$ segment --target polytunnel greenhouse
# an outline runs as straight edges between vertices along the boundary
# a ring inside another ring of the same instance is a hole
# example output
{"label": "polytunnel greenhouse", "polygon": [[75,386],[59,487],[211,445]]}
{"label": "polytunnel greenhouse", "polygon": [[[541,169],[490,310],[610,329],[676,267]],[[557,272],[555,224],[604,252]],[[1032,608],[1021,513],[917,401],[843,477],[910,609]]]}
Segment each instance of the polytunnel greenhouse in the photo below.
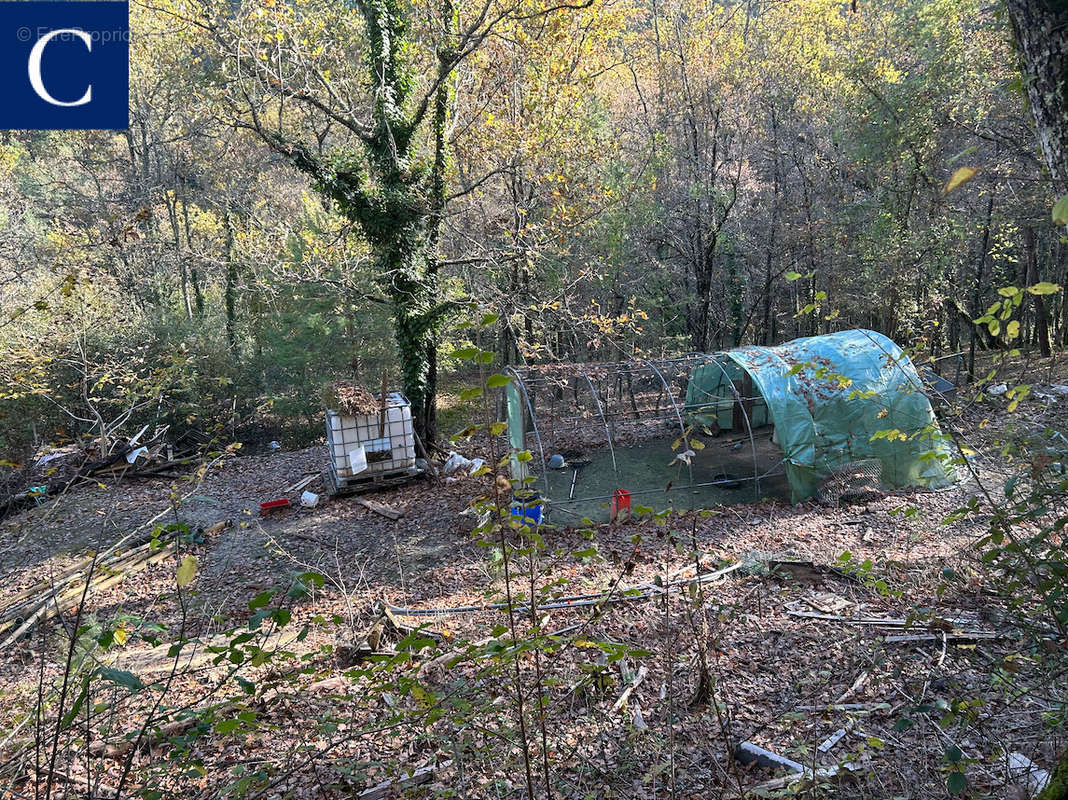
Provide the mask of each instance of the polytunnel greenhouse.
{"label": "polytunnel greenhouse", "polygon": [[852,476],[885,489],[945,486],[954,478],[946,446],[915,365],[891,340],[871,330],[852,330],[769,347],[751,346],[713,354],[692,354],[682,358],[605,364],[557,364],[513,369],[505,393],[513,476],[534,491],[555,525],[613,518],[621,508],[688,509],[754,501],[767,497],[796,502],[817,495],[830,479]]}

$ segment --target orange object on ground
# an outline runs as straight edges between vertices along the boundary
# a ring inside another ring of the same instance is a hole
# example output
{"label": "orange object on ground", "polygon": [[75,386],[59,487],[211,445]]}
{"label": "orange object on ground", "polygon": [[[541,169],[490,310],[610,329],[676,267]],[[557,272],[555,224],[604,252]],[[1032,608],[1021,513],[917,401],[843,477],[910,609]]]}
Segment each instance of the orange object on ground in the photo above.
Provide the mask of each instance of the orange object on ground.
{"label": "orange object on ground", "polygon": [[613,493],[610,505],[610,519],[615,522],[621,511],[625,510],[628,520],[631,512],[631,496],[628,490],[620,489],[616,489]]}

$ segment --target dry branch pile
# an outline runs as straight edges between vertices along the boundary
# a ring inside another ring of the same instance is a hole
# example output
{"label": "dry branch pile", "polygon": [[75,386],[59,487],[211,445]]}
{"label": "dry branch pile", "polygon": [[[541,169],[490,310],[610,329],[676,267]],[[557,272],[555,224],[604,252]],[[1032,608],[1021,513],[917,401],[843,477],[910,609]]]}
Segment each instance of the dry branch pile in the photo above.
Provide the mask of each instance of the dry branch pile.
{"label": "dry branch pile", "polygon": [[22,476],[18,482],[22,489],[0,500],[0,516],[32,506],[46,497],[54,497],[84,483],[104,481],[109,483],[125,479],[181,479],[198,461],[194,450],[186,448],[178,452],[176,446],[165,438],[170,426],[163,426],[142,442],[143,430],[129,441],[117,443],[103,455],[96,444],[84,448],[77,445],[43,455]]}
{"label": "dry branch pile", "polygon": [[383,400],[379,399],[371,392],[353,381],[339,380],[327,385],[325,396],[327,407],[349,416],[365,416],[378,412],[382,406]]}

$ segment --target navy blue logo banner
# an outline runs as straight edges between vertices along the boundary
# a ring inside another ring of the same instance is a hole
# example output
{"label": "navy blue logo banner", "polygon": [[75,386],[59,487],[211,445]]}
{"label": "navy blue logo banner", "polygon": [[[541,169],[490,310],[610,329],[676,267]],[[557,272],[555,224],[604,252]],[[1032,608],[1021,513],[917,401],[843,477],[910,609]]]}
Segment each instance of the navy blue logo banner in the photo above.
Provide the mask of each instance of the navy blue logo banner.
{"label": "navy blue logo banner", "polygon": [[98,1],[76,2],[40,0],[16,0],[0,3],[0,83],[5,89],[5,97],[0,106],[0,129],[15,130],[72,129],[126,129],[128,125],[129,69],[129,11],[127,2]]}

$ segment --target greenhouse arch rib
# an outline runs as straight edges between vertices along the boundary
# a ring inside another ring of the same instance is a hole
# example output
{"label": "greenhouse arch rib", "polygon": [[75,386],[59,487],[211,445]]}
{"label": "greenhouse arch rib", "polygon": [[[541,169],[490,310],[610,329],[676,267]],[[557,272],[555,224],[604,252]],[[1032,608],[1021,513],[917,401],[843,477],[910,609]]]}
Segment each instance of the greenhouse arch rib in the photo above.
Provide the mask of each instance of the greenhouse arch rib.
{"label": "greenhouse arch rib", "polygon": [[[675,400],[674,395],[668,383],[661,372],[654,363],[643,358],[638,360],[649,367],[657,375],[664,387],[666,395],[671,402],[680,427],[680,431],[684,446],[686,450],[690,450],[689,438],[686,432],[685,424],[681,413]],[[689,479],[690,488],[692,488],[694,483],[692,465],[691,460],[686,461]]]}
{"label": "greenhouse arch rib", "polygon": [[601,403],[594,386],[587,373],[584,366],[580,362],[577,366],[588,386],[595,402],[605,430],[606,438],[610,452],[614,474],[618,481],[618,467],[616,459],[614,445],[608,422]]}
{"label": "greenhouse arch rib", "polygon": [[[707,355],[703,357],[710,359],[722,373],[731,389],[733,397],[745,420],[753,462],[753,478],[755,491],[759,496],[760,488],[760,473],[754,435],[750,418],[740,394],[719,359],[713,355]],[[755,387],[760,391],[760,385],[754,375],[748,370],[744,364],[738,364],[753,381]],[[768,421],[773,423],[771,416],[771,408],[768,404]],[[768,402],[765,397],[765,405]]]}

